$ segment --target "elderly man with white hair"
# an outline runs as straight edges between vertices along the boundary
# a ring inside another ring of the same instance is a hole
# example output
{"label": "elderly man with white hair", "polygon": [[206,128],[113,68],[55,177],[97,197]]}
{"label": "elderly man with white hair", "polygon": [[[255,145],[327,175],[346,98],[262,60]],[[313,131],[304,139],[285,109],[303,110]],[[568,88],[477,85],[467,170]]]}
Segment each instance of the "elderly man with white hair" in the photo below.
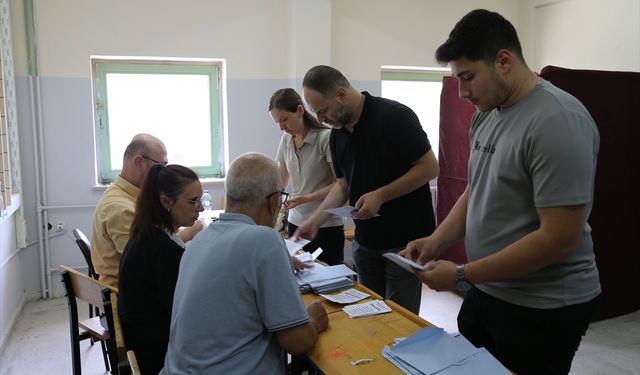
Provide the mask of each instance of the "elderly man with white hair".
{"label": "elderly man with white hair", "polygon": [[319,333],[327,329],[328,319],[324,307],[317,301],[305,309],[293,275],[291,262],[283,239],[273,228],[284,197],[282,181],[276,162],[262,154],[251,153],[240,156],[232,163],[226,179],[226,212],[220,215],[220,219],[210,225],[189,243],[182,259],[174,298],[169,346],[162,374],[220,374],[239,373],[284,374],[283,349],[294,355],[302,354],[313,348]]}

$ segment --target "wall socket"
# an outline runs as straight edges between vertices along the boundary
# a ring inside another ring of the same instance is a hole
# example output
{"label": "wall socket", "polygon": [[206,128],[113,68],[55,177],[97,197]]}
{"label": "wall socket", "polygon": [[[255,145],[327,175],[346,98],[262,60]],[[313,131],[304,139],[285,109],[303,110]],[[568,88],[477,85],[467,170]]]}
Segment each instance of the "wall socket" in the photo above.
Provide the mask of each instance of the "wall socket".
{"label": "wall socket", "polygon": [[56,223],[56,227],[55,227],[57,232],[65,232],[67,227],[66,228],[66,223],[64,221],[60,221]]}

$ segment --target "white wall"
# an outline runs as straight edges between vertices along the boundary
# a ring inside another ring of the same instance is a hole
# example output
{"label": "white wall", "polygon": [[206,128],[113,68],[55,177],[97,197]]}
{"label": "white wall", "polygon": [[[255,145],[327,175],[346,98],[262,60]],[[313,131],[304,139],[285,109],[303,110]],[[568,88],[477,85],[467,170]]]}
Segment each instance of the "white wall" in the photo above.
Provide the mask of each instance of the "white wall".
{"label": "white wall", "polygon": [[[51,208],[49,222],[65,221],[69,228],[78,227],[89,235],[94,207],[103,191],[94,187],[93,131],[89,56],[96,55],[211,57],[227,59],[229,146],[231,159],[247,151],[259,151],[273,156],[281,134],[267,115],[267,101],[274,90],[286,86],[299,88],[301,75],[314,64],[330,64],[343,71],[356,87],[380,94],[380,65],[434,65],[433,52],[446,38],[453,25],[470,9],[485,7],[502,13],[519,29],[526,59],[536,68],[544,64],[601,69],[620,69],[640,71],[638,60],[640,14],[637,0],[614,0],[604,3],[594,0],[575,0],[561,2],[544,10],[544,30],[535,30],[543,22],[535,15],[543,1],[533,0],[397,0],[392,2],[383,0],[181,0],[111,0],[58,0],[54,1],[35,1],[42,93],[43,136],[48,206],[87,205],[87,208]],[[12,17],[24,203],[28,242],[37,240],[34,145],[32,138],[22,0],[11,0]],[[4,332],[26,291],[40,291],[37,246],[32,245],[0,266],[0,335]],[[70,235],[51,238],[51,266],[84,264],[82,258]],[[12,221],[6,220],[0,224],[0,264],[15,251],[15,240],[4,233],[13,233]],[[220,201],[222,190],[220,184],[207,186],[213,191],[215,204]],[[601,38],[584,38],[587,21],[590,35],[605,35]],[[556,39],[542,45],[540,39],[555,34]],[[552,18],[555,8],[564,17]],[[58,276],[54,274],[53,283],[58,286]],[[619,65],[624,59],[629,65]]]}
{"label": "white wall", "polygon": [[560,1],[540,0],[526,0],[523,7],[522,22],[528,30],[527,41],[532,49],[533,58],[527,58],[531,68],[537,71],[548,65],[579,69],[630,71],[640,71],[640,0],[610,0],[605,2],[598,0],[564,0]]}

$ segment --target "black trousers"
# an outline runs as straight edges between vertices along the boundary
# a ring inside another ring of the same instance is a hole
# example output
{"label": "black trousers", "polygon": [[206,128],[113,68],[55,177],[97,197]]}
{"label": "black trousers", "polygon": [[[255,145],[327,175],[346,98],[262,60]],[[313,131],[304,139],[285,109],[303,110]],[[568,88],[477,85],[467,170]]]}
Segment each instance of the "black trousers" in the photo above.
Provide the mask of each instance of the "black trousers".
{"label": "black trousers", "polygon": [[[323,251],[318,259],[329,265],[336,265],[344,262],[344,244],[345,240],[344,235],[344,228],[342,225],[333,227],[320,228],[316,237],[309,243],[303,247],[303,250],[310,252],[315,251],[319,246]],[[298,227],[292,223],[288,223],[287,229],[290,237],[294,234]]]}
{"label": "black trousers", "polygon": [[458,318],[458,329],[475,347],[484,347],[500,361],[508,369],[520,375],[533,374],[569,374],[572,361],[597,305],[598,297],[589,302],[552,309],[537,309],[514,305],[491,296],[474,287],[465,296]]}

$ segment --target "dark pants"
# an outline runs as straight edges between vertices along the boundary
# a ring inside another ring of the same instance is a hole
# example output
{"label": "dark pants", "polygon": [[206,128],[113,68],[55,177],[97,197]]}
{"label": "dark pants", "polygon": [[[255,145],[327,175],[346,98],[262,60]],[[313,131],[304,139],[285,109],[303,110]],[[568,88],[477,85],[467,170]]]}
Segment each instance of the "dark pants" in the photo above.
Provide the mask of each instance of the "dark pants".
{"label": "dark pants", "polygon": [[[303,247],[303,250],[310,252],[314,251],[320,247],[323,251],[318,259],[329,265],[336,265],[344,262],[344,244],[345,240],[344,235],[344,228],[342,225],[333,227],[320,228],[316,237],[309,243]],[[298,227],[290,222],[287,227],[289,237],[293,236]]]}
{"label": "dark pants", "polygon": [[419,314],[422,289],[422,284],[415,274],[407,271],[382,256],[385,252],[397,252],[403,249],[401,248],[381,250],[372,249],[361,245],[354,241],[353,244],[353,258],[359,280],[363,285],[372,290],[384,298],[392,300],[415,314]]}
{"label": "dark pants", "polygon": [[586,331],[597,304],[597,297],[589,302],[552,309],[537,309],[514,305],[491,296],[474,287],[465,296],[458,318],[458,329],[475,347],[484,347],[500,361],[508,369],[520,375],[533,374],[568,374],[571,367],[572,360]]}

